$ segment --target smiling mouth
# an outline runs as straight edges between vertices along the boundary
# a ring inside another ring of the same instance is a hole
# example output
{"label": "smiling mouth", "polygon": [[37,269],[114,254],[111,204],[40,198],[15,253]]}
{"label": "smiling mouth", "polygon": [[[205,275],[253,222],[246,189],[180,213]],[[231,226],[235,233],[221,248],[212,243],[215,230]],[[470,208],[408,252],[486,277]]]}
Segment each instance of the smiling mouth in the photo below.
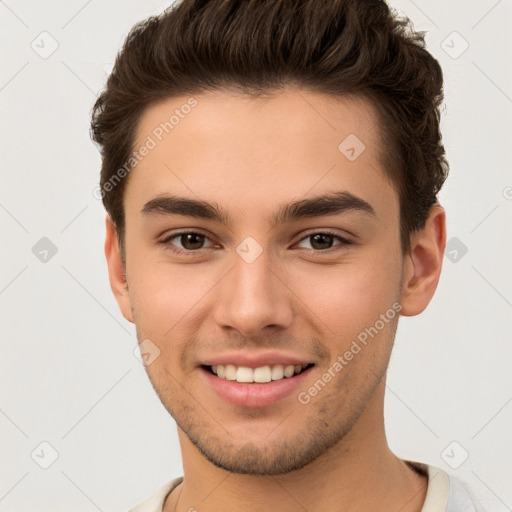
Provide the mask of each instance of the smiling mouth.
{"label": "smiling mouth", "polygon": [[242,383],[266,383],[291,378],[304,372],[315,365],[312,363],[304,366],[300,365],[283,365],[279,364],[273,365],[265,365],[257,368],[253,368],[242,366],[237,366],[232,364],[222,365],[203,365],[203,368],[220,379],[235,381]]}

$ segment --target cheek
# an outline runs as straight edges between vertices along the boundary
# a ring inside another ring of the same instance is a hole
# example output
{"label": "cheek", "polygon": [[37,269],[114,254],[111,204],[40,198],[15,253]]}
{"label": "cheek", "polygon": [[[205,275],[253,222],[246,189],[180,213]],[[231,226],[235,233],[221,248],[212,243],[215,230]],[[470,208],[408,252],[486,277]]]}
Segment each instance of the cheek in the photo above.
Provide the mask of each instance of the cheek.
{"label": "cheek", "polygon": [[154,327],[169,329],[179,320],[191,312],[194,308],[208,293],[218,280],[215,273],[206,265],[182,264],[173,264],[161,257],[149,254],[132,257],[128,267],[130,278],[130,289],[139,317],[143,322],[150,319]]}
{"label": "cheek", "polygon": [[391,259],[378,261],[367,261],[363,264],[346,263],[335,266],[313,266],[306,272],[302,273],[301,278],[293,281],[293,289],[307,307],[304,311],[310,316],[308,309],[314,313],[312,320],[316,318],[324,323],[323,327],[319,324],[327,336],[332,335],[352,336],[372,324],[394,304],[398,297],[399,283],[398,266],[394,265]]}
{"label": "cheek", "polygon": [[201,271],[199,266],[189,265],[172,265],[168,262],[161,261],[149,254],[144,255],[141,250],[140,256],[132,253],[127,266],[129,281],[130,300],[132,305],[139,341],[148,338],[159,348],[161,357],[160,362],[178,358],[190,335],[190,331],[185,332],[184,327],[190,322],[190,318],[213,285],[212,280],[207,271]]}

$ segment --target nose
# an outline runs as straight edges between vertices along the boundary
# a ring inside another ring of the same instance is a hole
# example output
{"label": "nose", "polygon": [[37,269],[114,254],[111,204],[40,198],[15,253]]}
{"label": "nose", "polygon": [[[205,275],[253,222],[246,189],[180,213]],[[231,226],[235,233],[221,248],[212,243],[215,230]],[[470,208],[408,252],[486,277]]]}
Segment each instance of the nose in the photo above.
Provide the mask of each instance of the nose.
{"label": "nose", "polygon": [[236,253],[234,255],[234,266],[218,286],[214,318],[219,328],[236,330],[245,337],[255,337],[265,328],[284,329],[290,326],[293,320],[294,310],[292,306],[293,294],[282,271],[282,267],[276,263],[266,250],[254,261],[249,263]]}

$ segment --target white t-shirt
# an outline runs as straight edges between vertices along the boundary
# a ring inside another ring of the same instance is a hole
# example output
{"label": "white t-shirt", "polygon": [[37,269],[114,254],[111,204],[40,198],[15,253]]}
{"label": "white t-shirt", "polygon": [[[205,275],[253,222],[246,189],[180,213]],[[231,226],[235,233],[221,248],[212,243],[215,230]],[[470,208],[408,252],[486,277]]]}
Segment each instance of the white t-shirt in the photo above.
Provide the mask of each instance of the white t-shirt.
{"label": "white t-shirt", "polygon": [[[471,495],[468,490],[461,481],[454,477],[449,475],[441,469],[434,466],[409,461],[405,461],[411,466],[415,466],[416,470],[424,474],[428,474],[428,487],[424,503],[421,512],[485,512],[481,506]],[[179,477],[165,483],[151,496],[127,512],[161,512],[167,495],[177,486],[183,481],[183,477]]]}

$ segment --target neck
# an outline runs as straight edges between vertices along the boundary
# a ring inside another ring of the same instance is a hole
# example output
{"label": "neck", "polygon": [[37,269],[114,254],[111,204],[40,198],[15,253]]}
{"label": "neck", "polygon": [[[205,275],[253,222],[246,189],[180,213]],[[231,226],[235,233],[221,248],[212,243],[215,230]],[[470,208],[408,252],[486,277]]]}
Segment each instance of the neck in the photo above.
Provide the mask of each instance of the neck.
{"label": "neck", "polygon": [[341,441],[305,467],[287,474],[263,476],[231,473],[215,466],[205,459],[182,430],[178,428],[184,471],[184,481],[166,499],[164,512],[184,512],[196,510],[200,512],[223,512],[227,510],[243,510],[249,512],[265,510],[276,510],[288,512],[304,509],[310,512],[340,509],[340,503],[345,512],[368,512],[376,510],[383,512],[420,512],[426,495],[427,479],[417,473],[390,451],[385,435],[383,413],[384,380],[369,404],[350,431]]}

